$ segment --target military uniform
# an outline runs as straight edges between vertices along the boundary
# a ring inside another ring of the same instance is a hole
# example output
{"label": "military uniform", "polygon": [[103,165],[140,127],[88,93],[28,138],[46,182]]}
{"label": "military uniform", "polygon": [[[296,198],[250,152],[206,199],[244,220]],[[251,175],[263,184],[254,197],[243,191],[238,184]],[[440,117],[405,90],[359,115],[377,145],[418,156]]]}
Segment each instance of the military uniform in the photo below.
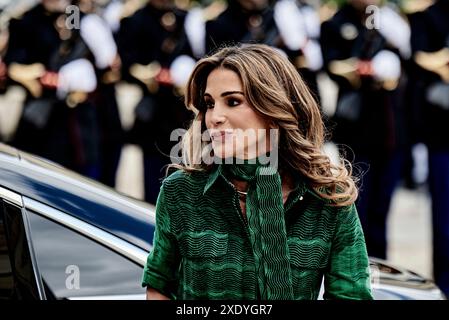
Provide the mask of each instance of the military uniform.
{"label": "military uniform", "polygon": [[192,55],[184,29],[185,12],[174,7],[160,8],[152,5],[151,1],[129,17],[123,18],[118,35],[119,52],[122,59],[122,73],[125,80],[139,85],[143,92],[143,97],[135,109],[136,118],[133,128],[129,131],[128,142],[135,143],[141,146],[144,154],[145,200],[151,203],[155,203],[160,187],[160,179],[165,176],[162,168],[171,162],[169,155],[172,147],[179,141],[170,141],[170,134],[174,129],[187,127],[193,114],[185,108],[183,100],[171,78],[170,67],[177,57],[183,54]]}
{"label": "military uniform", "polygon": [[437,285],[449,296],[449,193],[449,141],[447,131],[447,125],[449,121],[449,18],[449,2],[440,0],[423,12],[418,12],[411,16],[412,36],[412,46],[414,66],[413,78],[414,82],[413,99],[419,112],[416,118],[421,120],[415,129],[420,131],[420,138],[427,144],[429,155],[429,175],[428,179],[429,187],[432,199],[433,243],[433,267],[434,275]]}
{"label": "military uniform", "polygon": [[[322,63],[318,40],[319,36],[319,20],[313,9],[301,1],[280,0],[274,7],[268,1],[266,6],[252,10],[244,9],[243,5],[237,0],[228,1],[228,7],[216,18],[206,22],[206,52],[209,53],[224,45],[230,45],[240,43],[264,43],[282,50],[296,67],[317,98],[319,97],[316,76],[316,72],[321,69]],[[313,46],[315,49],[313,54],[307,57],[305,52]],[[312,56],[318,57],[318,61],[310,61]],[[300,39],[294,35],[301,34]],[[287,23],[292,21],[296,23]]]}
{"label": "military uniform", "polygon": [[[98,161],[96,115],[95,109],[87,102],[80,103],[74,108],[67,105],[66,95],[58,90],[58,74],[64,66],[78,57],[71,47],[74,43],[62,40],[62,33],[65,32],[62,13],[47,11],[42,4],[38,4],[26,13],[19,19],[13,19],[10,23],[10,38],[5,60],[9,67],[9,76],[15,79],[29,76],[29,72],[20,71],[16,75],[13,70],[16,65],[27,68],[31,66],[36,73],[36,80],[21,82],[27,90],[27,95],[22,115],[12,144],[21,149],[42,156],[88,176],[96,178]],[[35,62],[41,64],[32,66]]]}
{"label": "military uniform", "polygon": [[95,67],[96,74],[98,81],[98,85],[95,91],[89,95],[89,101],[95,106],[97,114],[99,133],[99,151],[100,158],[98,180],[114,188],[115,184],[116,174],[124,141],[124,133],[120,118],[118,105],[116,99],[116,94],[115,85],[120,79],[120,70],[117,46],[110,27],[104,19],[93,13],[88,12],[81,17],[79,40],[85,43],[86,47],[85,55]]}
{"label": "military uniform", "polygon": [[[326,71],[337,84],[339,91],[336,111],[331,120],[333,141],[340,145],[348,146],[355,154],[355,173],[362,176],[359,200],[357,206],[366,237],[369,255],[385,258],[387,246],[386,237],[386,221],[393,192],[400,176],[405,140],[403,93],[402,62],[409,52],[406,22],[392,11],[386,12],[394,17],[394,21],[397,25],[383,25],[384,29],[368,26],[364,20],[364,14],[350,4],[345,4],[330,20],[323,22],[321,30],[321,44]],[[390,33],[381,33],[385,29],[398,31],[405,36],[397,39]],[[362,175],[360,169],[365,171]]]}

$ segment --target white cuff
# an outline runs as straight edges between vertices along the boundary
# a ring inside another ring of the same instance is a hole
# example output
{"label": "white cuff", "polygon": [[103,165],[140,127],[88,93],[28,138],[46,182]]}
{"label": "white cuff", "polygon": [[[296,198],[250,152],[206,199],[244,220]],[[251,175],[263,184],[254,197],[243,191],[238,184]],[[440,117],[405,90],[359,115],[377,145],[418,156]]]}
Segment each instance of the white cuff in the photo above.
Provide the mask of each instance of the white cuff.
{"label": "white cuff", "polygon": [[205,22],[203,14],[203,10],[199,8],[194,8],[190,10],[185,19],[184,27],[190,46],[195,57],[199,58],[203,56],[206,52],[206,44],[205,46],[206,37]]}
{"label": "white cuff", "polygon": [[82,38],[95,57],[95,64],[98,68],[103,69],[109,67],[113,62],[117,54],[117,48],[110,29],[104,20],[97,15],[93,14],[90,14],[82,18],[80,28],[80,33]]}
{"label": "white cuff", "polygon": [[170,67],[170,75],[172,79],[174,85],[179,87],[183,87],[186,85],[191,73],[195,67],[196,61],[192,58],[186,55],[181,55],[175,59],[172,63]]}
{"label": "white cuff", "polygon": [[411,56],[411,45],[410,41],[411,35],[411,31],[410,27],[406,21],[394,10],[388,6],[383,6],[380,10],[380,27],[379,31],[385,39],[398,49],[399,49],[402,56],[407,59]]}
{"label": "white cuff", "polygon": [[323,63],[322,54],[320,46],[318,42],[313,40],[309,40],[306,45],[303,49],[303,52],[306,59],[307,64],[307,68],[313,71],[317,71],[321,69],[323,65]]}
{"label": "white cuff", "polygon": [[400,78],[401,72],[401,62],[398,56],[394,53],[390,51],[386,50],[382,50],[376,54],[372,60],[372,66],[374,73],[375,77],[381,80],[396,80]]}
{"label": "white cuff", "polygon": [[274,11],[274,18],[276,25],[285,44],[290,50],[298,50],[304,47],[306,43],[307,39],[306,29],[305,22],[304,18],[300,10],[295,2],[291,0],[280,0],[275,4]]}
{"label": "white cuff", "polygon": [[60,98],[64,98],[66,94],[76,91],[85,92],[91,92],[95,90],[97,86],[97,81],[95,71],[91,63],[86,59],[78,59],[68,63],[61,67],[58,73],[58,82],[57,93]]}

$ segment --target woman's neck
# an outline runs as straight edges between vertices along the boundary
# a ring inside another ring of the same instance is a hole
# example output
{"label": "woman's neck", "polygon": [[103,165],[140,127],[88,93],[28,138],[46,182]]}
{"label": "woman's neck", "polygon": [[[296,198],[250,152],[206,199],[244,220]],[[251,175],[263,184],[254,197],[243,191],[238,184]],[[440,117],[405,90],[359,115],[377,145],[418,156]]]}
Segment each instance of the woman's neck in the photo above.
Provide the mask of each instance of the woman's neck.
{"label": "woman's neck", "polygon": [[[261,164],[251,164],[246,163],[242,164],[233,164],[234,167],[230,170],[231,175],[230,179],[231,183],[235,186],[237,190],[243,192],[247,192],[249,184],[253,177],[257,168]],[[290,191],[294,189],[294,180],[292,175],[286,170],[281,169],[279,172],[281,179],[282,190],[289,193]],[[234,166],[238,166],[237,168]]]}

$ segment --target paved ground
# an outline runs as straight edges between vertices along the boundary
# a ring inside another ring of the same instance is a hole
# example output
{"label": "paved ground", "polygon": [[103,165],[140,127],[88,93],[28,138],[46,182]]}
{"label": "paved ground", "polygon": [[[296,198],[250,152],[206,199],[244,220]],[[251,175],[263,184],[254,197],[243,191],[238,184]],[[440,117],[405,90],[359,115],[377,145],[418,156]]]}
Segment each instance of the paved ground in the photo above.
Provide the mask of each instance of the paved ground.
{"label": "paved ground", "polygon": [[431,242],[432,233],[431,222],[431,201],[429,196],[427,190],[412,191],[400,188],[396,192],[393,201],[388,222],[388,237],[389,241],[388,256],[390,261],[399,265],[407,267],[430,278],[432,275],[432,255],[431,251],[432,247]]}
{"label": "paved ground", "polygon": [[[423,189],[412,191],[400,188],[395,192],[388,223],[388,236],[389,242],[388,255],[391,262],[400,266],[408,268],[425,276],[431,277],[431,236],[430,201],[427,191]],[[143,195],[143,179],[142,152],[137,146],[127,145],[123,150],[117,177],[117,189],[126,194],[141,199]],[[23,92],[18,88],[14,88],[5,95],[0,96],[0,134],[5,137],[9,135],[14,129],[21,109],[20,104],[23,98]],[[140,97],[139,91],[134,87],[127,85],[120,85],[117,96],[119,102],[122,122],[125,127],[129,127],[133,120],[133,109]],[[322,104],[331,112],[333,108],[332,104],[335,94],[335,89],[325,78],[320,80],[321,88],[327,92]]]}

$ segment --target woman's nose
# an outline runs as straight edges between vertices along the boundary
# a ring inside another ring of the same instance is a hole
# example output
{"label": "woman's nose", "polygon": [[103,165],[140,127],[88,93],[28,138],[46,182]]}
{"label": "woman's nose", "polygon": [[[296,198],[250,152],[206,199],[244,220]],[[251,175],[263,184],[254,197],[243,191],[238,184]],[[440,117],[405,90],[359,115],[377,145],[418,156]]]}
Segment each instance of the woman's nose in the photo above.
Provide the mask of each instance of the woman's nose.
{"label": "woman's nose", "polygon": [[213,109],[210,110],[210,118],[209,118],[212,125],[216,127],[222,124],[226,121],[226,115],[223,109],[216,105]]}

